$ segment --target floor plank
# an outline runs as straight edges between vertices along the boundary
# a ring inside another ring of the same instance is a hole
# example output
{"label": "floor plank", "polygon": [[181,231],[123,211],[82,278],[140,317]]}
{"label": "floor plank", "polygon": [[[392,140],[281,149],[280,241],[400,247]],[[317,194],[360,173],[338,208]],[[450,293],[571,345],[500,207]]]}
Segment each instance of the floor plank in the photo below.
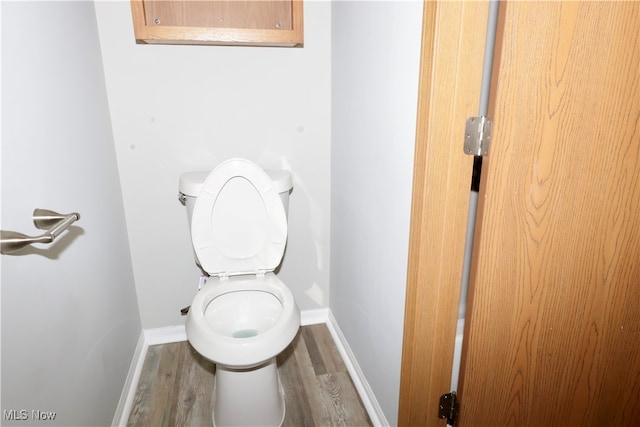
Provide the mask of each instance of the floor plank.
{"label": "floor plank", "polygon": [[[277,358],[279,374],[285,397],[286,411],[283,426],[292,427],[309,427],[342,426],[357,427],[371,426],[371,422],[366,412],[326,325],[303,326],[293,341]],[[149,346],[127,426],[212,426],[212,393],[216,366],[201,356],[186,342]]]}

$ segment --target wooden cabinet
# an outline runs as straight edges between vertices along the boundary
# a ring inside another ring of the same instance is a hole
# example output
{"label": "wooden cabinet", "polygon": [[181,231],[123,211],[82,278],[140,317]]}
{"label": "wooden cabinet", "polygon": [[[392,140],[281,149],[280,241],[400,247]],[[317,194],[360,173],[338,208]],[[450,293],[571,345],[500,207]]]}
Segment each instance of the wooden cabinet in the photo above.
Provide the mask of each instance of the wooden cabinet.
{"label": "wooden cabinet", "polygon": [[155,0],[131,0],[132,13],[136,42],[146,44],[181,44],[269,46],[300,47],[303,43],[303,21],[302,0],[169,0],[165,1]]}

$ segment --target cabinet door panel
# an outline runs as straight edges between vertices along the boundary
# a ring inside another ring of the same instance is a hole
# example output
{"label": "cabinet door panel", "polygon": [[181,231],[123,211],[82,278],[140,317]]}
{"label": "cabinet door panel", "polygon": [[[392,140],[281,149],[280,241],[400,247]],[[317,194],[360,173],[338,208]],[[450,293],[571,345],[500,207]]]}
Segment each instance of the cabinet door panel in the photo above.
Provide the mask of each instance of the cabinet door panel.
{"label": "cabinet door panel", "polygon": [[160,0],[131,0],[132,14],[136,42],[144,44],[192,44],[302,47],[304,38],[303,21],[303,0]]}
{"label": "cabinet door panel", "polygon": [[186,27],[208,27],[254,29],[292,29],[292,5],[290,0],[281,0],[269,1],[265,0],[255,1],[232,0],[222,1],[207,1],[203,0],[189,1],[144,1],[146,25],[156,25]]}

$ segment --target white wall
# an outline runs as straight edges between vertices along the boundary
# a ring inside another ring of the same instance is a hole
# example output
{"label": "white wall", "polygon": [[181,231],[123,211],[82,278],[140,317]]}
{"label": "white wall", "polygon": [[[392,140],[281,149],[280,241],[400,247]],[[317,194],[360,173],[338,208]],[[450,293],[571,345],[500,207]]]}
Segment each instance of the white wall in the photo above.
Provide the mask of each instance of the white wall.
{"label": "white wall", "polygon": [[288,247],[279,275],[292,291],[301,309],[327,307],[329,287],[330,147],[330,3],[309,1],[304,4],[305,45],[302,49],[236,47],[135,45],[129,1],[96,2],[96,7],[110,108],[141,316],[144,328],[183,324],[179,309],[190,304],[196,291],[199,274],[193,259],[185,210],[177,201],[179,175],[186,171],[212,168],[225,159],[235,156],[246,157],[267,167],[284,166],[293,170],[294,189],[290,199]]}
{"label": "white wall", "polygon": [[[2,425],[28,425],[103,426],[111,423],[141,330],[128,245],[100,53],[93,2],[2,2],[1,6],[2,20],[2,152],[1,168],[2,196],[2,229],[34,235],[41,233],[32,225],[31,216],[34,208],[48,208],[62,213],[79,212],[81,219],[51,245],[37,245],[16,255],[1,255],[1,300]],[[56,411],[55,420],[38,422],[32,418],[32,410]],[[9,421],[4,411],[26,410],[15,414],[22,421]]]}
{"label": "white wall", "polygon": [[422,12],[421,1],[338,1],[332,4],[332,142],[331,165],[331,284],[330,307],[391,425],[397,423],[411,195],[417,100]]}

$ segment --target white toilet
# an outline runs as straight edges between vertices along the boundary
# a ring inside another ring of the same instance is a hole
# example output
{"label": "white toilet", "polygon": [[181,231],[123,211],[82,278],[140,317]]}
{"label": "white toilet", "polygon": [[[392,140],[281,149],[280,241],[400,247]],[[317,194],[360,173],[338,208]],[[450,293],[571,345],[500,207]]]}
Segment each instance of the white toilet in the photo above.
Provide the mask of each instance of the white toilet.
{"label": "white toilet", "polygon": [[190,172],[180,176],[180,198],[187,208],[196,261],[209,276],[191,304],[186,321],[186,331],[189,342],[199,353],[216,364],[213,407],[213,422],[215,426],[280,426],[285,413],[283,393],[279,381],[275,357],[291,343],[300,326],[300,312],[290,291],[273,272],[281,262],[287,239],[287,211],[289,191],[292,186],[290,172],[281,170],[267,173],[255,164],[245,159],[232,159],[222,163],[212,172]]}

